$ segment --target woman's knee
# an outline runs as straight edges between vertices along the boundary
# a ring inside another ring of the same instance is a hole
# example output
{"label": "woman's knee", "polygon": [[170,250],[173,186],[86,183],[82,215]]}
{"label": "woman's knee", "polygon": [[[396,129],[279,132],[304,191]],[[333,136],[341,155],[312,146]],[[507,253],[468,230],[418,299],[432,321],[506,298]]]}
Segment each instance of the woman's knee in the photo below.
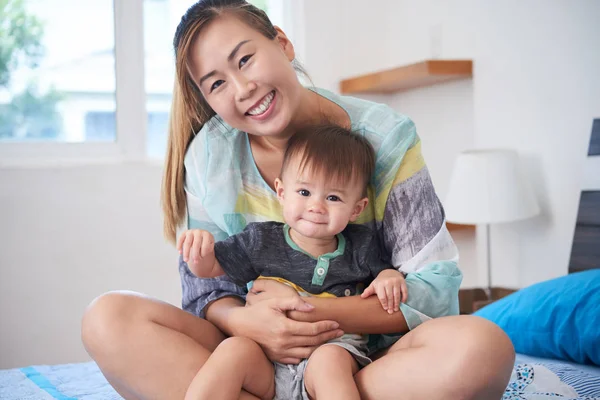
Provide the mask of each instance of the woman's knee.
{"label": "woman's knee", "polygon": [[454,390],[453,398],[476,399],[500,399],[510,378],[515,358],[514,348],[508,336],[498,326],[487,320],[473,316],[461,316],[454,319],[452,329],[446,333],[453,339],[445,343],[452,346],[447,354],[453,367],[451,373],[455,382],[464,382]]}
{"label": "woman's knee", "polygon": [[496,354],[498,362],[514,362],[514,349],[511,341],[504,331],[495,324],[482,318],[474,316],[454,316],[439,318],[431,320],[412,331],[399,341],[393,348],[399,349],[421,347],[443,347],[454,354],[460,354],[462,358],[469,359],[473,357],[477,359]]}
{"label": "woman's knee", "polygon": [[135,295],[131,293],[123,292],[108,292],[94,299],[87,308],[83,316],[81,324],[81,335],[84,346],[88,352],[93,357],[95,353],[101,349],[105,349],[109,346],[118,346],[120,340],[124,338],[124,334],[130,324],[135,323],[136,318],[133,318],[136,306]]}
{"label": "woman's knee", "polygon": [[473,316],[461,316],[458,323],[460,326],[457,339],[458,349],[464,348],[463,355],[465,361],[474,359],[487,364],[494,364],[497,366],[508,366],[511,371],[515,358],[515,353],[513,345],[510,339],[502,329],[495,324],[482,318]]}

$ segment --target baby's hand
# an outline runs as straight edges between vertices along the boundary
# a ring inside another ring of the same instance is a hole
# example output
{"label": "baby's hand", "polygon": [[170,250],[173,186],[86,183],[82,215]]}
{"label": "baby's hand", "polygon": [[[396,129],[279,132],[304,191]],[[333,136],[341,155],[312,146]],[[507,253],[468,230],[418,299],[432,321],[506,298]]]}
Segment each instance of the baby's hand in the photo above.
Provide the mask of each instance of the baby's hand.
{"label": "baby's hand", "polygon": [[212,254],[214,251],[214,236],[209,232],[204,230],[194,229],[185,231],[180,237],[177,244],[177,248],[179,252],[183,257],[183,261],[187,263],[198,263],[200,259]]}
{"label": "baby's hand", "polygon": [[374,294],[377,294],[383,308],[390,314],[396,311],[399,311],[400,302],[406,302],[408,294],[405,280],[403,274],[394,269],[388,269],[380,272],[376,278],[365,290],[360,297],[366,298]]}

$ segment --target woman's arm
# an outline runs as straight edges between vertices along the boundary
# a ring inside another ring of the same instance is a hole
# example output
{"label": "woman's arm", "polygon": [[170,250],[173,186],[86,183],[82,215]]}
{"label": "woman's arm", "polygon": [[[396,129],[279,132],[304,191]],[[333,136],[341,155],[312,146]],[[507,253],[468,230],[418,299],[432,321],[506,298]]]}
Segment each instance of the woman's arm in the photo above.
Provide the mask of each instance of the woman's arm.
{"label": "woman's arm", "polygon": [[297,321],[287,318],[286,313],[293,312],[301,314],[310,314],[315,310],[298,296],[274,298],[251,306],[242,307],[239,299],[228,297],[219,299],[208,306],[206,311],[207,319],[229,336],[241,336],[249,338],[260,344],[270,360],[290,364],[297,364],[302,359],[308,358],[317,347],[330,340],[341,336],[344,332],[339,329],[339,324],[333,321],[321,320],[314,322],[305,322]]}
{"label": "woman's arm", "polygon": [[319,297],[306,298],[305,301],[316,308],[310,313],[301,313],[294,311],[288,313],[288,316],[293,319],[299,321],[311,322],[323,320],[332,320],[338,322],[343,331],[349,333],[379,334],[392,333],[404,333],[408,331],[408,325],[402,312],[396,312],[390,314],[382,308],[381,304],[376,296],[372,296],[364,300],[359,296],[348,296],[350,297],[332,298],[317,298]]}
{"label": "woman's arm", "polygon": [[[227,277],[223,275],[212,278],[200,278],[193,273],[181,255],[179,262],[179,269],[182,287],[182,309],[202,318],[206,318],[206,312],[209,304],[215,304],[220,298],[238,298],[238,303],[243,304],[245,292]],[[206,163],[203,156],[203,151],[189,151],[185,159],[185,189],[187,208],[187,230],[200,230],[208,232],[213,236],[214,241],[221,241],[227,239],[228,235],[215,223],[205,209],[202,200],[205,194],[205,189],[200,178],[206,171]]]}
{"label": "woman's arm", "polygon": [[[314,310],[309,313],[300,313],[292,310],[286,314],[295,321],[312,322],[327,320],[336,321],[344,332],[351,333],[400,333],[408,331],[406,321],[401,312],[395,312],[391,314],[384,310],[376,296],[364,299],[359,296],[352,296],[348,297],[334,298],[302,297],[304,301],[314,306]],[[247,297],[248,304],[258,304],[263,301],[290,295],[290,291],[295,292],[288,286],[272,280],[260,279],[255,281]]]}

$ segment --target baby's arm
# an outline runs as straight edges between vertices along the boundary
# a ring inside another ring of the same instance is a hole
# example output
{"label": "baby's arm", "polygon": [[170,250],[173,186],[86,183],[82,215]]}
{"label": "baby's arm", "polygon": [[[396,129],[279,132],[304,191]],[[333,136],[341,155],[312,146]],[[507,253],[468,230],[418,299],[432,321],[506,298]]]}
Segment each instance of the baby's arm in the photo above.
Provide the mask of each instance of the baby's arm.
{"label": "baby's arm", "polygon": [[406,302],[408,293],[406,283],[403,274],[394,268],[382,270],[376,278],[365,290],[360,297],[366,298],[376,293],[382,306],[390,314],[399,310],[400,302]]}
{"label": "baby's arm", "polygon": [[210,278],[220,276],[225,274],[215,256],[214,249],[214,236],[209,232],[204,230],[192,229],[185,232],[181,235],[178,241],[177,246],[179,253],[182,254],[183,260],[187,263],[189,268],[192,273],[201,278]]}

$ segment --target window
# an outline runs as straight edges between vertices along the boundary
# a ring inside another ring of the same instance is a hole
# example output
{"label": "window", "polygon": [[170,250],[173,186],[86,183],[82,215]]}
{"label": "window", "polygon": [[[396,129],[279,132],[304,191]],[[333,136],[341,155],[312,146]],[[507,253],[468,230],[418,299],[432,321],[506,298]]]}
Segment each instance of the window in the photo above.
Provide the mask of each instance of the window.
{"label": "window", "polygon": [[[197,0],[0,0],[0,165],[74,160],[81,163],[90,160],[164,158],[170,106],[174,75],[173,35],[182,15]],[[267,11],[275,24],[282,26],[284,4],[291,4],[284,0],[249,0],[254,4]]]}
{"label": "window", "polygon": [[[64,142],[83,142],[88,139],[87,130],[94,132],[94,140],[115,141],[116,137],[114,115],[115,105],[115,74],[113,4],[112,0],[5,0],[0,3],[0,114],[0,141],[17,142],[43,141]],[[113,116],[112,122],[93,116],[108,115],[105,110],[111,111]]]}
{"label": "window", "polygon": [[[85,114],[85,140],[89,142],[94,142],[111,140],[116,130],[115,122],[116,118],[114,112],[100,112],[92,111]],[[165,130],[167,126],[169,116],[168,112],[149,112],[147,115],[147,134],[148,146],[147,144],[148,155],[153,158],[158,158],[162,157],[165,149]]]}
{"label": "window", "polygon": [[84,137],[86,141],[104,141],[113,139],[116,131],[115,114],[114,112],[105,112],[91,111],[86,113],[85,120]]}

